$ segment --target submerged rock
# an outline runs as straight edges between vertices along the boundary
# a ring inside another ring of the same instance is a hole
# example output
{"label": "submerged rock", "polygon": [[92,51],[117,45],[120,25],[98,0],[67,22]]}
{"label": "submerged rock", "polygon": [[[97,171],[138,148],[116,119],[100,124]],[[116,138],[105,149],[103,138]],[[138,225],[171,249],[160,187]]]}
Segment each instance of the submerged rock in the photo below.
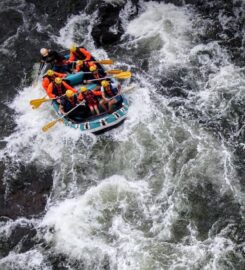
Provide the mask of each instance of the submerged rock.
{"label": "submerged rock", "polygon": [[[45,208],[46,202],[50,192],[52,185],[52,176],[51,171],[45,170],[39,171],[36,167],[32,166],[25,167],[23,166],[19,171],[17,175],[13,177],[9,176],[8,183],[11,183],[8,185],[4,185],[3,182],[0,182],[0,216],[4,216],[13,219],[24,216],[28,218],[32,217],[34,215],[39,215]],[[2,173],[6,173],[2,168]],[[9,170],[15,169],[10,167]]]}
{"label": "submerged rock", "polygon": [[[119,41],[121,37],[124,32],[124,30],[122,26],[122,19],[120,16],[120,12],[124,7],[126,2],[120,2],[116,5],[110,4],[103,4],[98,7],[98,22],[93,26],[92,33],[91,33],[97,46],[100,46],[113,44]],[[129,16],[133,17],[138,14],[138,0],[131,1],[133,2],[131,3],[136,7],[134,12]]]}

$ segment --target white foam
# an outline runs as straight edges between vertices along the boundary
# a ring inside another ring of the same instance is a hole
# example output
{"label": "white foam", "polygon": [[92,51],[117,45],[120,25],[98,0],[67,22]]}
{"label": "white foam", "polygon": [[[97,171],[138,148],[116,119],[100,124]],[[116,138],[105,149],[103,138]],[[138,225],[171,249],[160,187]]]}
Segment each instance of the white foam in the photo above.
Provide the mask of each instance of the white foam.
{"label": "white foam", "polygon": [[52,266],[46,264],[44,256],[37,250],[32,250],[24,253],[20,253],[20,254],[14,252],[10,252],[9,255],[0,260],[0,265],[1,269],[13,269],[24,270],[28,269],[39,270],[52,270]]}
{"label": "white foam", "polygon": [[[127,213],[131,207],[142,207],[141,211],[145,211],[141,204],[144,195],[147,189],[146,183],[142,182],[133,183],[120,176],[115,176],[104,180],[96,187],[90,188],[84,195],[74,199],[64,201],[57,206],[51,207],[44,218],[41,227],[47,227],[45,237],[46,241],[54,243],[56,252],[60,253],[64,253],[76,259],[81,259],[86,261],[86,267],[96,262],[99,266],[104,258],[108,257],[111,264],[117,266],[119,260],[123,260],[125,252],[129,252],[130,256],[130,250],[135,248],[135,245],[137,230],[133,230],[125,222],[123,215]],[[53,232],[50,232],[49,228],[52,228]],[[121,249],[122,253],[117,251]]]}
{"label": "white foam", "polygon": [[88,49],[96,59],[108,59],[108,56],[106,52],[102,49],[100,49],[96,48],[93,39],[91,35],[91,30],[92,32],[93,25],[96,21],[97,16],[97,12],[96,11],[92,14],[88,15],[85,13],[81,12],[79,15],[71,16],[68,20],[65,26],[60,30],[59,35],[60,36],[55,36],[53,37],[56,42],[65,48],[69,49],[73,44],[78,45],[78,46],[82,45]]}
{"label": "white foam", "polygon": [[36,87],[27,87],[19,91],[19,93],[14,100],[10,107],[16,111],[16,116],[15,120],[16,124],[16,130],[9,136],[4,139],[7,143],[6,148],[0,151],[2,159],[6,155],[14,160],[23,164],[27,164],[35,161],[45,166],[51,165],[62,158],[62,152],[65,146],[72,140],[74,143],[79,140],[81,133],[77,130],[67,127],[60,123],[58,123],[52,128],[48,132],[44,133],[41,129],[47,123],[57,118],[57,115],[52,110],[50,104],[44,103],[39,109],[33,110],[29,104],[30,99],[40,98],[44,96],[44,92],[40,88],[40,84]]}
{"label": "white foam", "polygon": [[124,4],[126,1],[124,0],[102,0],[106,3],[111,4],[115,6]]}
{"label": "white foam", "polygon": [[[177,7],[171,4],[158,3],[152,2],[146,2],[143,7],[145,11],[129,23],[125,32],[135,38],[131,41],[137,44],[143,43],[147,40],[152,42],[151,44],[153,61],[155,64],[160,62],[168,65],[180,62],[183,64],[187,59],[186,56],[190,47],[191,42],[187,32],[191,30],[192,25],[190,17],[185,8]],[[159,43],[161,43],[161,47],[159,49]],[[153,55],[157,52],[157,55]]]}

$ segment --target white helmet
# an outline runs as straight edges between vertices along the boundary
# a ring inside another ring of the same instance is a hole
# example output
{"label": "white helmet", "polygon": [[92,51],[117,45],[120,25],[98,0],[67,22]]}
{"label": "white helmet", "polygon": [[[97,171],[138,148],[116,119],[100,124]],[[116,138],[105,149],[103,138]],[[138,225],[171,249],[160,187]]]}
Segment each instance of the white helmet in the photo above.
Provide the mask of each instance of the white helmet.
{"label": "white helmet", "polygon": [[43,48],[40,50],[40,54],[43,56],[47,56],[48,54],[48,49],[47,48]]}

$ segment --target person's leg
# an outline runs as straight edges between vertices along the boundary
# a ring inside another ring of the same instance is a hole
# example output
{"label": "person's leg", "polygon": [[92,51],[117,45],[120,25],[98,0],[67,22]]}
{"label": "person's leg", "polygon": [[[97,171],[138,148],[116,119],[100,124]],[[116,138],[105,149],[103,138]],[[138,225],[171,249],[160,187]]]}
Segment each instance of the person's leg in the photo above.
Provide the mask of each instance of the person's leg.
{"label": "person's leg", "polygon": [[96,112],[98,116],[100,113],[97,105],[94,105],[94,109]]}
{"label": "person's leg", "polygon": [[113,105],[117,103],[118,102],[114,99],[111,100],[111,102],[110,100],[108,104],[109,108],[109,113],[113,112],[112,111]]}
{"label": "person's leg", "polygon": [[94,107],[91,105],[89,105],[90,110],[92,114],[95,114]]}
{"label": "person's leg", "polygon": [[108,110],[106,106],[106,102],[102,99],[100,102],[100,104],[104,111],[107,112]]}

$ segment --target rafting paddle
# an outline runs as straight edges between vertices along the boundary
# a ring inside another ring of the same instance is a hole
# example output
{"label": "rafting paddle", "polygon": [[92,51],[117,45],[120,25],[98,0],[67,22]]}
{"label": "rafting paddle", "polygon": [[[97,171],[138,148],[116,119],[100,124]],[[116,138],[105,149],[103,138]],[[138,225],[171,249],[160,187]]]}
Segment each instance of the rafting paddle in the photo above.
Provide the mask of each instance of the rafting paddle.
{"label": "rafting paddle", "polygon": [[45,98],[46,96],[43,98],[38,99],[34,99],[30,101],[30,105],[31,105],[33,109],[35,109],[39,108],[42,103],[50,101],[59,99],[61,97],[65,95],[62,95],[62,96],[54,98],[45,99],[47,98]]}
{"label": "rafting paddle", "polygon": [[123,70],[118,70],[114,69],[116,70],[106,70],[105,72],[110,75],[114,74],[118,74],[123,72]]}
{"label": "rafting paddle", "polygon": [[[114,74],[118,74],[124,72],[123,70],[119,70],[115,69],[116,70],[105,70],[104,72],[110,75]],[[92,72],[82,72],[85,74],[90,74],[94,72]]]}
{"label": "rafting paddle", "polygon": [[108,76],[103,78],[88,80],[87,82],[89,83],[94,81],[103,80],[109,78],[125,79],[130,78],[132,75],[130,71],[126,71],[124,72],[120,72],[122,73],[111,75],[113,76]]}
{"label": "rafting paddle", "polygon": [[44,126],[42,127],[42,131],[45,132],[46,132],[58,122],[69,114],[73,111],[78,107],[83,104],[84,104],[84,101],[81,102],[72,109],[66,113],[62,116],[58,118],[57,119],[50,122]]}
{"label": "rafting paddle", "polygon": [[[93,60],[81,60],[84,62],[92,62],[106,65],[107,63],[109,65],[114,63],[114,61],[110,59],[106,59],[104,60],[97,60],[99,61]],[[71,63],[75,63],[78,61],[68,61]]]}
{"label": "rafting paddle", "polygon": [[100,60],[96,61],[92,60],[86,61],[84,62],[92,62],[106,65],[107,63],[109,65],[114,63],[114,61],[110,59],[105,59],[107,60]]}

